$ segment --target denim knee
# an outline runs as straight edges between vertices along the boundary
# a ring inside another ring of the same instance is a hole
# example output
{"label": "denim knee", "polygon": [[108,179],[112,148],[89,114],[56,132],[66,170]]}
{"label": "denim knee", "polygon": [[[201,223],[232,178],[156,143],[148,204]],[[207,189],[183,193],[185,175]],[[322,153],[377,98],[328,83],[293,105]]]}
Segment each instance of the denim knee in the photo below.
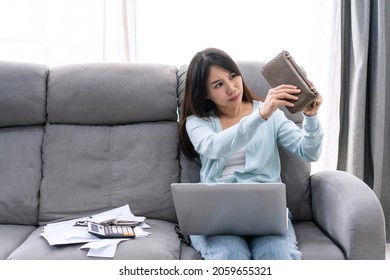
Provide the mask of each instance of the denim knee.
{"label": "denim knee", "polygon": [[201,253],[202,257],[207,260],[247,260],[251,259],[251,253],[245,238],[238,236],[223,235],[219,236],[208,236],[198,235],[194,236],[190,236],[192,244],[195,250]]}
{"label": "denim knee", "polygon": [[297,246],[293,246],[289,243],[287,239],[287,235],[285,236],[278,236],[265,236],[250,238],[249,243],[251,248],[253,259],[260,260],[294,260],[301,259],[301,252],[299,251]]}
{"label": "denim knee", "polygon": [[290,218],[289,216],[288,225],[288,232],[284,235],[277,235],[263,236],[250,238],[248,242],[249,242],[252,253],[253,259],[274,260],[299,260],[302,258],[302,254],[299,249],[294,229],[291,222]]}

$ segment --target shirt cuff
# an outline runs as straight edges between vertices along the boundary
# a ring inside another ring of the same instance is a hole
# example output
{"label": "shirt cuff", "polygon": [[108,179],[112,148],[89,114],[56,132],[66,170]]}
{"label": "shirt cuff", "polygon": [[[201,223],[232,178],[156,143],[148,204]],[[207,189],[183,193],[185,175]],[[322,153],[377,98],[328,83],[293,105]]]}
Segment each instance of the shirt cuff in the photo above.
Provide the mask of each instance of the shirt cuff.
{"label": "shirt cuff", "polygon": [[310,116],[304,115],[304,122],[307,127],[311,129],[316,129],[319,125],[319,120],[317,116],[317,113],[316,115]]}

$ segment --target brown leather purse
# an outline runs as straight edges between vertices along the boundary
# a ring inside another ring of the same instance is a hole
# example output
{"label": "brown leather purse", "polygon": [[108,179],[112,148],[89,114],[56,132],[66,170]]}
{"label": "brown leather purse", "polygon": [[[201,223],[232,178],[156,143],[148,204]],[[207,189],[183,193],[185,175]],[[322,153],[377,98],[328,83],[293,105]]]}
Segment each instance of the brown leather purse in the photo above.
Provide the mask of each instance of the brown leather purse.
{"label": "brown leather purse", "polygon": [[295,103],[294,107],[287,107],[288,111],[292,113],[296,113],[304,109],[305,107],[314,103],[319,93],[317,91],[311,84],[307,78],[303,70],[297,65],[288,51],[283,51],[269,62],[262,67],[261,71],[263,75],[268,82],[272,88],[283,84],[287,84],[296,86],[302,91],[298,94],[299,100],[287,100],[290,102]]}

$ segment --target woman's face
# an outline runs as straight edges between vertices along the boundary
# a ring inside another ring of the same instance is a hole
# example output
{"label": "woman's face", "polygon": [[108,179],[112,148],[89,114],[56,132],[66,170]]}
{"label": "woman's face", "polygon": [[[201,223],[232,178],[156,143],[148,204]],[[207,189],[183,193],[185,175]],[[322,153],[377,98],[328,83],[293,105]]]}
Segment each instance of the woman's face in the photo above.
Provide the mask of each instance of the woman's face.
{"label": "woman's face", "polygon": [[243,84],[241,76],[235,73],[230,72],[220,67],[216,66],[211,66],[210,69],[209,76],[206,82],[207,94],[206,98],[207,98],[214,102],[218,108],[225,108],[232,107],[236,106],[241,103],[243,94]]}

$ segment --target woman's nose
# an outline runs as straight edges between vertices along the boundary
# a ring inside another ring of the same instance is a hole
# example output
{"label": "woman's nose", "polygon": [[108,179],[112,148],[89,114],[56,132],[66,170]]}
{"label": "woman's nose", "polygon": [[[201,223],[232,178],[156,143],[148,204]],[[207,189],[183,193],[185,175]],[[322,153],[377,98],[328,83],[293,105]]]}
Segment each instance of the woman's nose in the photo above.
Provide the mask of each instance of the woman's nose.
{"label": "woman's nose", "polygon": [[235,87],[233,83],[232,82],[228,82],[226,83],[227,87],[227,93],[230,95],[234,93],[235,91]]}

